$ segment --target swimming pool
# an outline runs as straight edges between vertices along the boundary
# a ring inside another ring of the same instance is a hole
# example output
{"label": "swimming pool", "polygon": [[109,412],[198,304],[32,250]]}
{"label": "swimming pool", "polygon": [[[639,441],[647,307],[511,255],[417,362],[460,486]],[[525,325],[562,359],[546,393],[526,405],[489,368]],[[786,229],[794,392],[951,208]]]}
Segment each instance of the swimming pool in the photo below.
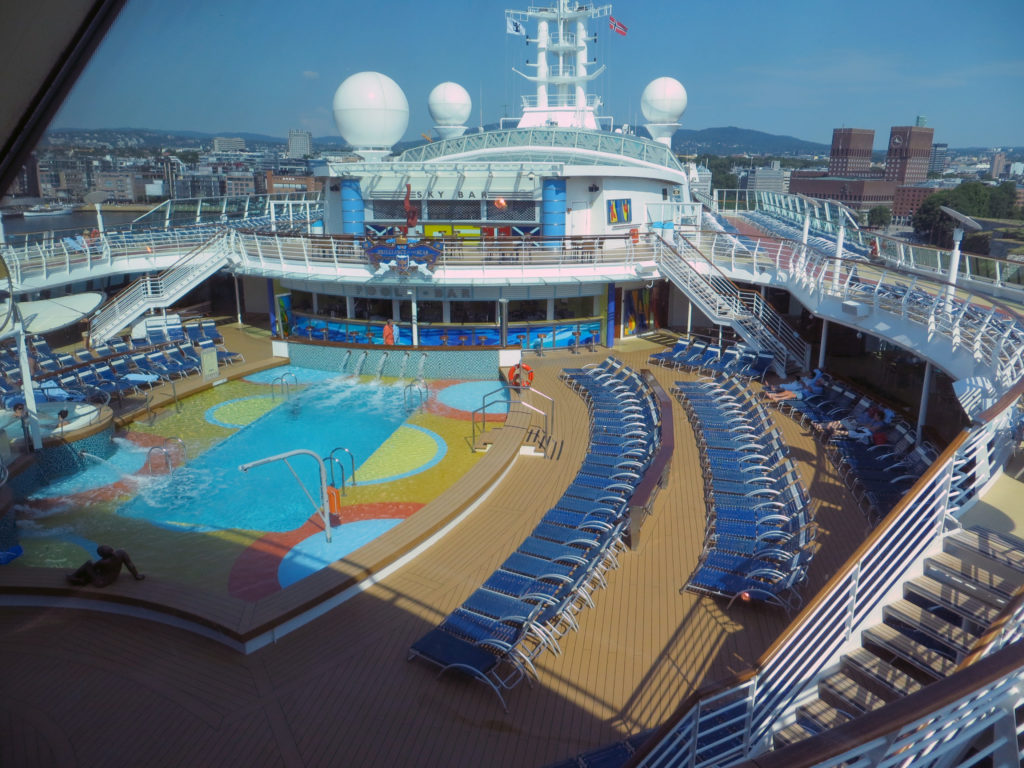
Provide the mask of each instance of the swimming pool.
{"label": "swimming pool", "polygon": [[[168,475],[156,476],[141,484],[139,494],[117,510],[121,516],[144,519],[162,525],[187,526],[198,531],[231,528],[273,532],[289,531],[300,526],[316,511],[316,506],[303,492],[295,475],[318,501],[319,467],[312,457],[300,456],[285,462],[267,463],[242,474],[239,465],[294,450],[309,450],[326,459],[337,448],[347,448],[355,458],[357,478],[359,467],[406,419],[401,386],[359,382],[334,376],[295,394],[192,461]],[[206,417],[214,420],[230,403],[211,408]],[[351,464],[347,454],[339,454],[346,475],[351,475]],[[335,485],[341,485],[340,469],[335,464]]]}

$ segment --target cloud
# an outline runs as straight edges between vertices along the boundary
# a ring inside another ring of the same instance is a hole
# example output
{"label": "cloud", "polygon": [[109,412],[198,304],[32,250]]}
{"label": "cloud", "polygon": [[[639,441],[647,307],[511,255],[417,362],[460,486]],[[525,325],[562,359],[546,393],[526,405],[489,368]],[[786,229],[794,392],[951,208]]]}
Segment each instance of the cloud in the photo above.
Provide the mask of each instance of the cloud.
{"label": "cloud", "polygon": [[310,70],[306,70],[302,72],[302,77],[309,80],[317,80],[319,77],[319,72]]}

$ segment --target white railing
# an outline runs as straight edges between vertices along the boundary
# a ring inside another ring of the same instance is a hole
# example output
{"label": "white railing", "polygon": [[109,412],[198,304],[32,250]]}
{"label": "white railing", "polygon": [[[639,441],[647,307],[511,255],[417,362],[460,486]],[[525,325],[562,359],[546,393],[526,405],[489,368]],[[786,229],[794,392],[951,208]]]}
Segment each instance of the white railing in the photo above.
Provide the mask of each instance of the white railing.
{"label": "white railing", "polygon": [[[946,284],[921,275],[904,273],[858,259],[839,259],[792,241],[715,232],[701,232],[692,239],[711,264],[739,280],[753,280],[785,288],[817,314],[822,314],[827,302],[831,302],[835,319],[850,325],[857,325],[856,315],[842,315],[843,303],[852,302],[849,306],[861,305],[873,313],[884,312],[901,322],[891,324],[894,336],[905,334],[906,322],[916,326],[933,342],[939,339],[947,339],[949,353],[964,352],[970,365],[991,366],[994,380],[1003,389],[1007,389],[1024,375],[1024,327],[1012,311],[994,304],[991,299],[958,288],[957,300],[951,304],[947,299]],[[883,334],[875,327],[869,332]]]}
{"label": "white railing", "polygon": [[90,345],[101,343],[148,310],[168,306],[180,298],[227,263],[233,232],[221,231],[208,238],[175,263],[172,267],[156,276],[145,276],[134,282],[110,300],[91,318],[89,336]]}
{"label": "white railing", "polygon": [[[508,278],[535,279],[539,277],[557,278],[559,271],[578,276],[593,268],[595,275],[604,274],[599,268],[615,267],[635,277],[635,267],[642,263],[654,264],[656,246],[650,239],[638,237],[635,242],[630,236],[555,238],[443,239],[420,241],[438,249],[439,255],[431,267],[436,279],[442,280],[462,269],[485,269],[493,275]],[[359,268],[365,275],[371,267],[362,241],[349,238],[283,235],[242,231],[238,236],[241,265],[245,271],[265,271],[281,274],[328,277]]]}
{"label": "white railing", "polygon": [[[1010,425],[1012,414],[1021,402],[1024,385],[1019,386],[986,414],[983,422],[961,434],[875,530],[823,590],[809,603],[747,680],[724,686],[712,696],[702,698],[688,711],[682,713],[657,745],[638,764],[649,767],[724,765],[766,750],[774,726],[804,690],[814,684],[819,673],[834,662],[839,649],[859,630],[867,617],[899,584],[909,569],[942,535],[947,526],[956,526],[953,516],[967,500],[977,495],[988,479],[1000,469],[1011,452]],[[721,751],[708,752],[709,742],[720,743]],[[989,447],[984,451],[975,450],[980,443]],[[723,711],[722,701],[731,707]],[[723,719],[722,711],[732,713]]]}
{"label": "white railing", "polygon": [[676,236],[678,251],[665,241],[658,238],[657,261],[659,270],[692,299],[702,312],[715,322],[729,324],[756,348],[770,351],[775,355],[780,371],[784,371],[790,361],[799,367],[804,367],[808,354],[807,345],[784,320],[756,291],[740,291],[688,238]]}

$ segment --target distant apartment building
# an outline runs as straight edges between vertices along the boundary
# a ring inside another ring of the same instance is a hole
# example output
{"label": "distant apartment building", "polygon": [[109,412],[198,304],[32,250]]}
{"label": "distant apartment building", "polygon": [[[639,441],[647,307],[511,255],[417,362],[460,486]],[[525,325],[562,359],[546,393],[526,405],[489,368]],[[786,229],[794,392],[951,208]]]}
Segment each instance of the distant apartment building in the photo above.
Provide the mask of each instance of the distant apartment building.
{"label": "distant apartment building", "polygon": [[211,173],[208,169],[200,169],[195,171],[188,171],[181,175],[175,182],[173,194],[176,199],[199,197],[217,197],[225,195],[225,180],[223,175]]}
{"label": "distant apartment building", "polygon": [[235,171],[224,174],[224,194],[228,196],[240,196],[256,194],[257,191],[253,173],[248,171]]}
{"label": "distant apartment building", "polygon": [[100,171],[93,174],[92,190],[106,193],[108,202],[115,202],[128,203],[135,202],[145,197],[145,182],[141,173],[125,170],[114,170],[110,171]]}
{"label": "distant apartment building", "polygon": [[944,173],[949,164],[948,149],[948,143],[935,143],[932,146],[929,158],[928,173]]}
{"label": "distant apartment building", "polygon": [[869,175],[875,131],[869,129],[842,128],[835,128],[833,134],[828,170],[829,176],[856,177]]}
{"label": "distant apartment building", "polygon": [[238,137],[215,137],[213,140],[213,151],[218,152],[241,151],[245,151],[245,139]]}
{"label": "distant apartment building", "polygon": [[322,187],[322,182],[315,177],[284,174],[276,174],[272,171],[268,171],[265,176],[266,180],[266,190],[268,194],[297,192],[320,192]]}
{"label": "distant apartment building", "polygon": [[991,156],[989,171],[989,177],[993,179],[999,179],[1006,171],[1006,164],[1007,166],[1006,154],[1002,152],[993,152]]}
{"label": "distant apartment building", "polygon": [[750,190],[783,193],[788,193],[791,173],[789,169],[781,169],[779,161],[772,161],[771,167],[754,168],[750,169],[746,177],[746,189]]}
{"label": "distant apartment building", "polygon": [[38,160],[34,152],[33,152],[14,178],[13,182],[4,194],[15,196],[40,197]]}
{"label": "distant apartment building", "polygon": [[91,188],[94,163],[92,159],[81,155],[73,156],[62,153],[50,152],[39,157],[38,174],[40,196],[52,199],[80,200]]}
{"label": "distant apartment building", "polygon": [[297,159],[307,157],[313,155],[312,134],[308,131],[291,129],[288,134],[287,157]]}
{"label": "distant apartment building", "polygon": [[927,177],[933,134],[933,129],[919,126],[893,126],[891,130],[886,160],[884,180],[899,185],[910,185],[925,181]]}

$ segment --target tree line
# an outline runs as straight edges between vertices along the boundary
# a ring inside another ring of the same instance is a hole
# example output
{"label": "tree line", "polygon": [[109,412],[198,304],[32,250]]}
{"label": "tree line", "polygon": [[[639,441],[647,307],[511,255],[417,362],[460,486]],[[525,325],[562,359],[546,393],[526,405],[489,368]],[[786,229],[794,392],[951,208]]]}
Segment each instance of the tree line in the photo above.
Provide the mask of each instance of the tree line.
{"label": "tree line", "polygon": [[[913,217],[913,226],[916,235],[923,241],[941,248],[952,248],[953,219],[940,210],[940,206],[946,206],[970,217],[993,219],[1024,219],[1024,212],[1016,204],[1016,184],[1011,180],[996,186],[992,186],[979,182],[965,182],[952,189],[942,190],[926,198]],[[966,234],[962,248],[977,253],[988,253],[988,233]]]}

